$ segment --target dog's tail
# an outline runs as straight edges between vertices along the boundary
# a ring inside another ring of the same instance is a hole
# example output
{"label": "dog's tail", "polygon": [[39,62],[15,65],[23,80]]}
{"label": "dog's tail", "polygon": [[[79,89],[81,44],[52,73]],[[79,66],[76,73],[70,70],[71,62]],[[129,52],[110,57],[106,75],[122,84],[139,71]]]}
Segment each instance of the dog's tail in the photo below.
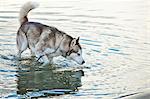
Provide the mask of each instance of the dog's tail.
{"label": "dog's tail", "polygon": [[27,14],[28,16],[29,11],[31,11],[31,10],[36,8],[40,5],[36,2],[28,2],[24,4],[21,9],[19,15],[19,20],[20,24],[22,24],[28,21]]}

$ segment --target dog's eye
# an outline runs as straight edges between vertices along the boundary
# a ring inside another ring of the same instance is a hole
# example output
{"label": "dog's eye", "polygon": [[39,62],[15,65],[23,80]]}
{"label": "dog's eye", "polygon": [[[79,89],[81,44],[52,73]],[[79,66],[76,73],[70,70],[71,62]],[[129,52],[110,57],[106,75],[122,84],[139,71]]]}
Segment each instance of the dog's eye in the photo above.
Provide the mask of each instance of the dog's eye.
{"label": "dog's eye", "polygon": [[79,55],[81,54],[77,53],[78,56],[81,56]]}

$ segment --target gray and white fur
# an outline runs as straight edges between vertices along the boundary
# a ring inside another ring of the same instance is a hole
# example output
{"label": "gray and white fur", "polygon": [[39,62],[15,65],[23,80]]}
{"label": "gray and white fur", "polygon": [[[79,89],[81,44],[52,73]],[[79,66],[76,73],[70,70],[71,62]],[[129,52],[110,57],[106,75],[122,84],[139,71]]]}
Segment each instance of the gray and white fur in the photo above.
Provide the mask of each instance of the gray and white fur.
{"label": "gray and white fur", "polygon": [[38,61],[43,63],[44,64],[48,64],[52,62],[53,57],[60,56],[62,56],[68,59],[74,60],[75,61],[79,64],[84,64],[85,62],[82,56],[82,49],[79,43],[79,36],[77,39],[70,36],[64,32],[57,29],[57,28],[39,23],[37,22],[29,22],[27,16],[29,12],[30,11],[35,8],[38,7],[38,4],[34,2],[26,2],[22,7],[20,11],[19,21],[20,23],[20,27],[18,30],[16,39],[18,51],[18,57],[21,58],[21,53],[24,52],[28,47],[30,50],[32,55],[36,56]]}

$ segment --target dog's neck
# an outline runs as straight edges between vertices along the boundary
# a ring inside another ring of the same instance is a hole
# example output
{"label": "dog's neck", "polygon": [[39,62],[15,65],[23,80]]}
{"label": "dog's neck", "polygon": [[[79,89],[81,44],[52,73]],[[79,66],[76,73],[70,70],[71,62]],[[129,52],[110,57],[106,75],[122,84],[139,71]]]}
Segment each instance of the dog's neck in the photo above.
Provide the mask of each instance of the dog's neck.
{"label": "dog's neck", "polygon": [[[71,43],[73,39],[71,36],[65,34],[65,36],[60,45],[60,52],[61,52],[63,57],[67,57],[68,56],[71,49]],[[66,38],[68,39],[65,39]]]}

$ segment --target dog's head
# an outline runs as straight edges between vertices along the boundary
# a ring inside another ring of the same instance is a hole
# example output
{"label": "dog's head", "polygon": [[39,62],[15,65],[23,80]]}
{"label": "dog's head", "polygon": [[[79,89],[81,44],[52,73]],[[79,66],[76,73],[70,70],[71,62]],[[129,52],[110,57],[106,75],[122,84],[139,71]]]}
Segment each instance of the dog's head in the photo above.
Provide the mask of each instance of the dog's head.
{"label": "dog's head", "polygon": [[79,36],[77,39],[75,38],[71,41],[70,45],[70,49],[68,53],[67,52],[67,57],[66,58],[76,61],[77,63],[81,65],[85,63],[85,62],[82,56],[82,49],[79,43]]}

